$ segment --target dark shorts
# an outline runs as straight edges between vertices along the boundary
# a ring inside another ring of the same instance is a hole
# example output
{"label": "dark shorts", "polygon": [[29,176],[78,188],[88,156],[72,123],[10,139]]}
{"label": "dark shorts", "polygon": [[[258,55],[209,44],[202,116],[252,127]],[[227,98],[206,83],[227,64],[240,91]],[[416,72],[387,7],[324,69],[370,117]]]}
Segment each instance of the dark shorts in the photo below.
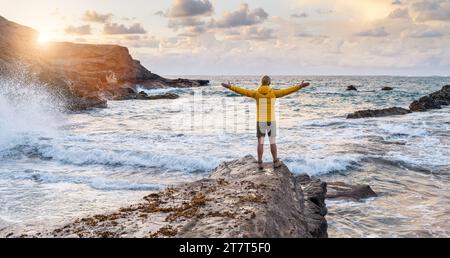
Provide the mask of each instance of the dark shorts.
{"label": "dark shorts", "polygon": [[257,137],[259,138],[264,137],[267,135],[271,138],[275,138],[277,134],[276,122],[257,122]]}

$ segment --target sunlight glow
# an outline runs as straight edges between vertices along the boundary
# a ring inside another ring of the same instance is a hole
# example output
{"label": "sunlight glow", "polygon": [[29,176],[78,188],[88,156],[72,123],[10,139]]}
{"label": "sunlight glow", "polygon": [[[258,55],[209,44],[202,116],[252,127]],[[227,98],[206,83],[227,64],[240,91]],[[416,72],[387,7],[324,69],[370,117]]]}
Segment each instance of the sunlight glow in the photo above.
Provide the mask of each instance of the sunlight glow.
{"label": "sunlight glow", "polygon": [[46,43],[49,42],[50,38],[50,35],[48,33],[44,32],[40,32],[40,34],[37,40],[39,42],[37,43],[44,44]]}

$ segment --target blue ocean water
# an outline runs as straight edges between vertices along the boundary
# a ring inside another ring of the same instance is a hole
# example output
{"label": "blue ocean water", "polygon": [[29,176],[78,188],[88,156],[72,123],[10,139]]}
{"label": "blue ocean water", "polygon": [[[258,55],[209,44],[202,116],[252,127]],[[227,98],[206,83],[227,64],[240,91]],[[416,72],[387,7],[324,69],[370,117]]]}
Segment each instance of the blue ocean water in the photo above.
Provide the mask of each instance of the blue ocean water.
{"label": "blue ocean water", "polygon": [[[0,78],[0,233],[14,226],[31,231],[43,223],[57,223],[84,215],[108,211],[139,200],[149,191],[161,189],[166,186],[195,180],[204,177],[221,162],[256,153],[254,101],[237,95],[222,88],[219,83],[227,81],[249,88],[257,88],[259,76],[198,76],[193,78],[211,80],[211,86],[193,89],[141,89],[152,95],[171,91],[181,96],[176,100],[134,101],[109,101],[109,108],[69,114],[61,111],[60,104],[38,85],[25,81]],[[345,120],[346,114],[362,109],[398,106],[407,108],[412,101],[439,89],[450,82],[450,77],[387,77],[273,76],[273,83],[276,88],[288,87],[304,80],[311,82],[312,86],[277,102],[279,154],[293,173],[304,173],[330,180],[370,184],[381,196],[364,202],[329,201],[330,236],[342,237],[413,236],[450,236],[450,120],[449,107],[433,111],[392,117],[356,120]],[[358,92],[345,91],[347,85],[356,85]],[[380,91],[383,86],[393,87],[394,91]],[[270,162],[270,155],[266,152],[265,159]]]}

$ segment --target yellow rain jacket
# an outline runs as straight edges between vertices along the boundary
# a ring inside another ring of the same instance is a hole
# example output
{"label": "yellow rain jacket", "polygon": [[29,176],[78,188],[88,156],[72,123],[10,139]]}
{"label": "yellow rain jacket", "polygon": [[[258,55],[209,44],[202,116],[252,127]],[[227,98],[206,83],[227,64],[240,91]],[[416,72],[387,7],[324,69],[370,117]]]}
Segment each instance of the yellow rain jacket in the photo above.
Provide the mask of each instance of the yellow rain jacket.
{"label": "yellow rain jacket", "polygon": [[276,122],[275,111],[275,107],[276,99],[286,96],[295,92],[301,89],[301,85],[297,85],[286,89],[276,90],[272,89],[272,87],[264,85],[259,87],[257,90],[251,90],[238,87],[233,85],[229,89],[241,95],[253,98],[256,100],[257,108],[257,122]]}

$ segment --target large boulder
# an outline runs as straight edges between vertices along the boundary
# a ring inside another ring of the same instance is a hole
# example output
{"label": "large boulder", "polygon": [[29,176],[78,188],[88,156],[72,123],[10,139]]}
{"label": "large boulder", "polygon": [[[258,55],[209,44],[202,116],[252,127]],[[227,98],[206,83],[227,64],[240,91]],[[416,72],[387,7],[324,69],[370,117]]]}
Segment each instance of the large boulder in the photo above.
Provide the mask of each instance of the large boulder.
{"label": "large boulder", "polygon": [[55,230],[37,235],[41,237],[92,237],[96,238],[107,237],[207,237],[234,238],[287,237],[302,238],[327,237],[327,224],[325,218],[327,211],[325,204],[326,184],[315,178],[303,177],[295,177],[286,166],[274,169],[271,164],[266,164],[263,170],[258,169],[257,162],[252,156],[247,156],[241,159],[223,163],[214,170],[208,178],[194,182],[168,188],[164,191],[153,193],[145,197],[141,203],[122,208],[114,212],[79,219]]}
{"label": "large boulder", "polygon": [[378,196],[372,189],[369,185],[352,185],[342,182],[327,182],[327,190],[326,199],[341,199],[360,200]]}
{"label": "large boulder", "polygon": [[[57,42],[42,44],[37,43],[38,34],[35,30],[12,22],[0,16],[0,66],[0,74],[12,73],[16,67],[22,67],[46,84],[62,93],[67,99],[68,109],[76,109],[90,107],[89,103],[93,103],[93,106],[105,105],[107,99],[125,97],[129,93],[126,89],[139,84],[149,88],[180,87],[192,87],[208,85],[209,81],[205,80],[195,80],[179,79],[173,80],[164,78],[149,71],[138,61],[133,59],[126,47],[115,45],[78,44],[65,42]],[[89,101],[96,98],[100,101]]]}
{"label": "large boulder", "polygon": [[410,107],[409,107],[411,111],[416,112],[420,112],[425,111],[431,109],[439,109],[443,107],[441,106],[449,105],[450,103],[450,85],[446,85],[440,90],[423,97],[411,103]]}
{"label": "large boulder", "polygon": [[398,107],[393,107],[391,108],[382,109],[376,110],[363,110],[352,113],[347,115],[347,119],[356,119],[363,118],[378,117],[382,117],[396,115],[404,115],[412,112],[410,110]]}

